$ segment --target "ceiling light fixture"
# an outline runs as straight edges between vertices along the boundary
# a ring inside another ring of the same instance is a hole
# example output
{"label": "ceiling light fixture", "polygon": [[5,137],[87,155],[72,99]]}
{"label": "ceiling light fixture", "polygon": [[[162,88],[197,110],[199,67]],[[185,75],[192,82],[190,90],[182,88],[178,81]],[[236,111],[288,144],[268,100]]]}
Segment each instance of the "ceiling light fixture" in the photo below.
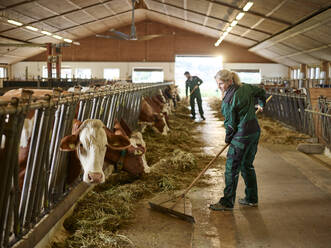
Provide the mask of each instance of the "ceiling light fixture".
{"label": "ceiling light fixture", "polygon": [[214,43],[215,47],[218,47],[222,41],[223,41],[224,37],[220,37],[222,38],[219,38],[215,44]]}
{"label": "ceiling light fixture", "polygon": [[46,35],[51,36],[52,34],[50,32],[42,30],[41,33]]}
{"label": "ceiling light fixture", "polygon": [[237,22],[238,21],[242,19],[242,17],[246,14],[244,12],[240,12],[236,17]]}
{"label": "ceiling light fixture", "polygon": [[7,22],[17,26],[22,26],[23,24],[17,21],[9,19],[8,21],[7,19]]}
{"label": "ceiling light fixture", "polygon": [[61,36],[57,35],[53,35],[52,37],[56,39],[60,39],[59,40],[63,39]]}
{"label": "ceiling light fixture", "polygon": [[254,2],[246,2],[248,3],[244,6],[243,11],[247,12],[245,11],[247,11],[252,7],[253,3]]}
{"label": "ceiling light fixture", "polygon": [[33,31],[38,31],[38,29],[32,26],[25,26],[25,28],[30,30]]}
{"label": "ceiling light fixture", "polygon": [[233,29],[232,28],[230,25],[228,28],[227,26],[226,32],[230,33],[229,32]]}
{"label": "ceiling light fixture", "polygon": [[68,39],[65,38],[64,41],[70,43],[72,43],[72,40]]}
{"label": "ceiling light fixture", "polygon": [[233,20],[235,21],[232,21],[231,25],[230,23],[231,27],[235,27],[233,26],[237,25],[238,21],[237,20]]}

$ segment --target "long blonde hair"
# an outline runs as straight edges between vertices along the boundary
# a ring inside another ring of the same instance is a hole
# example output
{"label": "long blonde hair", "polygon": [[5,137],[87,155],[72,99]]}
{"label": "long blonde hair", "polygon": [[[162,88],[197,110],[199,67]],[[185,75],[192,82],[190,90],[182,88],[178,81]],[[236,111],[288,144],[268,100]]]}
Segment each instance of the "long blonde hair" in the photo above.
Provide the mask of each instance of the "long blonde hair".
{"label": "long blonde hair", "polygon": [[240,86],[242,84],[238,75],[236,72],[225,69],[218,71],[216,75],[215,74],[215,79],[218,79],[223,81],[227,81],[232,80],[234,84]]}

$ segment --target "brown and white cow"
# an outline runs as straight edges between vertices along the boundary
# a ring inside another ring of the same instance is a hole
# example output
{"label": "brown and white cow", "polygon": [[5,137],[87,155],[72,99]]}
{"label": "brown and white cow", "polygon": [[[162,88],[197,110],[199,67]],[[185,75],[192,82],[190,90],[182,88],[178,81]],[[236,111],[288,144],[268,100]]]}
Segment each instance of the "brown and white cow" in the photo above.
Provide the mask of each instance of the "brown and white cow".
{"label": "brown and white cow", "polygon": [[60,147],[62,151],[70,151],[76,153],[71,155],[70,171],[68,173],[70,183],[79,176],[80,172],[78,163],[80,164],[84,171],[83,180],[89,183],[104,183],[105,177],[103,170],[104,163],[109,164],[114,164],[115,168],[119,166],[130,174],[137,177],[149,172],[149,167],[148,167],[144,156],[145,150],[145,145],[143,142],[142,137],[136,136],[131,133],[126,126],[124,128],[117,120],[115,123],[114,132],[112,132],[99,120],[86,120],[82,122],[75,120],[73,127],[72,134],[65,137],[61,140]]}
{"label": "brown and white cow", "polygon": [[[112,151],[119,151],[127,149],[131,146],[130,140],[126,137],[122,135],[117,135],[113,133],[105,126],[101,120],[92,119],[88,119],[83,122],[76,120],[73,126],[72,134],[64,137],[61,141],[60,148],[63,151],[75,151],[77,157],[84,172],[83,177],[83,181],[89,183],[103,183],[105,180],[105,176],[103,171],[104,161]],[[80,173],[80,170],[78,174],[76,171],[77,177]]]}
{"label": "brown and white cow", "polygon": [[151,105],[150,101],[148,97],[141,99],[141,110],[139,116],[139,121],[142,127],[142,131],[144,131],[145,127],[148,125],[152,126],[154,130],[158,131],[159,132],[163,135],[167,135],[169,128],[166,122],[164,115],[159,111],[158,107],[155,108],[155,106]]}
{"label": "brown and white cow", "polygon": [[[27,114],[25,118],[23,126],[20,140],[19,155],[18,161],[19,165],[19,175],[18,179],[20,188],[23,186],[24,178],[27,162],[30,146],[32,133],[33,129],[35,110],[30,110]],[[1,100],[5,100],[9,101],[14,97],[18,98],[22,97],[23,89],[16,89],[6,92],[2,97],[1,95]],[[30,91],[31,91],[33,99],[47,95],[52,95],[54,90],[34,89],[24,89]],[[4,145],[5,139],[2,139],[1,147],[5,146]]]}
{"label": "brown and white cow", "polygon": [[[109,133],[105,134],[106,131],[100,131],[100,126],[104,127],[103,123],[98,120],[89,120],[78,130],[77,128],[76,132],[81,133],[81,137],[86,137],[78,144],[89,146],[95,153],[90,153],[88,157],[80,156],[78,166],[73,166],[68,169],[68,177],[70,182],[71,182],[80,175],[81,165],[84,171],[84,176],[83,180],[88,183],[94,182],[96,183],[104,181],[104,175],[102,171],[103,161],[101,166],[99,159],[106,147],[105,144],[103,150],[99,151],[96,147],[94,141],[96,136],[103,144],[106,136],[107,146],[112,147],[112,149],[124,149],[130,146],[130,142],[127,138]],[[29,111],[24,121],[20,142],[19,153],[19,185],[22,189],[25,173],[30,146],[34,120],[34,110]],[[13,90],[6,93],[2,98],[3,99],[9,100],[13,97],[21,97],[22,91],[21,89],[19,90]],[[53,91],[51,90],[46,90],[32,89],[33,97],[36,98],[47,94],[52,95]],[[71,140],[74,138],[76,133],[71,136]],[[70,138],[67,137],[67,141],[70,141]],[[63,149],[68,151],[68,147]],[[5,146],[1,143],[1,147]],[[104,153],[103,158],[106,157]],[[75,130],[75,124],[73,128]],[[73,148],[72,144],[70,148]]]}
{"label": "brown and white cow", "polygon": [[137,160],[136,164],[139,164],[141,169],[141,165],[143,165],[143,169],[145,173],[149,173],[150,172],[150,168],[147,163],[145,156],[146,150],[146,145],[143,139],[141,132],[137,131],[132,132],[123,119],[119,122],[115,120],[114,130],[115,128],[115,134],[118,134],[127,136],[130,140],[132,146],[131,150],[133,150],[135,155],[137,156]]}

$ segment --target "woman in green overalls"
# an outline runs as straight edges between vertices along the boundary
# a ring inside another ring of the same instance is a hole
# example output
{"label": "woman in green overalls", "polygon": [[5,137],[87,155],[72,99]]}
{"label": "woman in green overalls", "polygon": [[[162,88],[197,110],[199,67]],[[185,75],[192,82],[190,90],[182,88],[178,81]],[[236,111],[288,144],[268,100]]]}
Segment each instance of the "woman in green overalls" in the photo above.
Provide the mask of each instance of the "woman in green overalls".
{"label": "woman in green overalls", "polygon": [[242,84],[237,74],[228,70],[220,70],[215,77],[218,86],[222,91],[224,95],[222,102],[222,113],[225,118],[224,125],[226,129],[226,134],[225,143],[230,144],[227,156],[225,178],[225,183],[224,196],[220,199],[218,203],[210,205],[210,209],[219,211],[226,210],[232,210],[234,206],[239,174],[240,171],[246,186],[245,193],[245,198],[239,199],[239,203],[243,205],[253,206],[257,206],[258,198],[257,184],[255,171],[253,163],[257,150],[258,143],[260,135],[260,128],[255,113],[255,99],[258,99],[258,107],[261,112],[266,102],[265,90],[249,84]]}

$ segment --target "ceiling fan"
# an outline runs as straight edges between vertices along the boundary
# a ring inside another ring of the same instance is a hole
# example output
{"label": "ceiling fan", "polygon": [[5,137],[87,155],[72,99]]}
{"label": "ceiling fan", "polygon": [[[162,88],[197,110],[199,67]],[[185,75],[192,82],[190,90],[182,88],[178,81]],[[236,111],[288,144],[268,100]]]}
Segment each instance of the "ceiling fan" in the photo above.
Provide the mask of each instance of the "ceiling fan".
{"label": "ceiling fan", "polygon": [[96,37],[102,38],[113,39],[123,40],[136,41],[143,41],[150,40],[156,38],[167,36],[175,35],[175,32],[173,32],[169,34],[154,34],[137,37],[135,24],[134,19],[135,2],[139,3],[139,0],[132,0],[132,18],[131,31],[129,35],[113,29],[108,30],[113,34],[111,35],[101,35],[97,34]]}

